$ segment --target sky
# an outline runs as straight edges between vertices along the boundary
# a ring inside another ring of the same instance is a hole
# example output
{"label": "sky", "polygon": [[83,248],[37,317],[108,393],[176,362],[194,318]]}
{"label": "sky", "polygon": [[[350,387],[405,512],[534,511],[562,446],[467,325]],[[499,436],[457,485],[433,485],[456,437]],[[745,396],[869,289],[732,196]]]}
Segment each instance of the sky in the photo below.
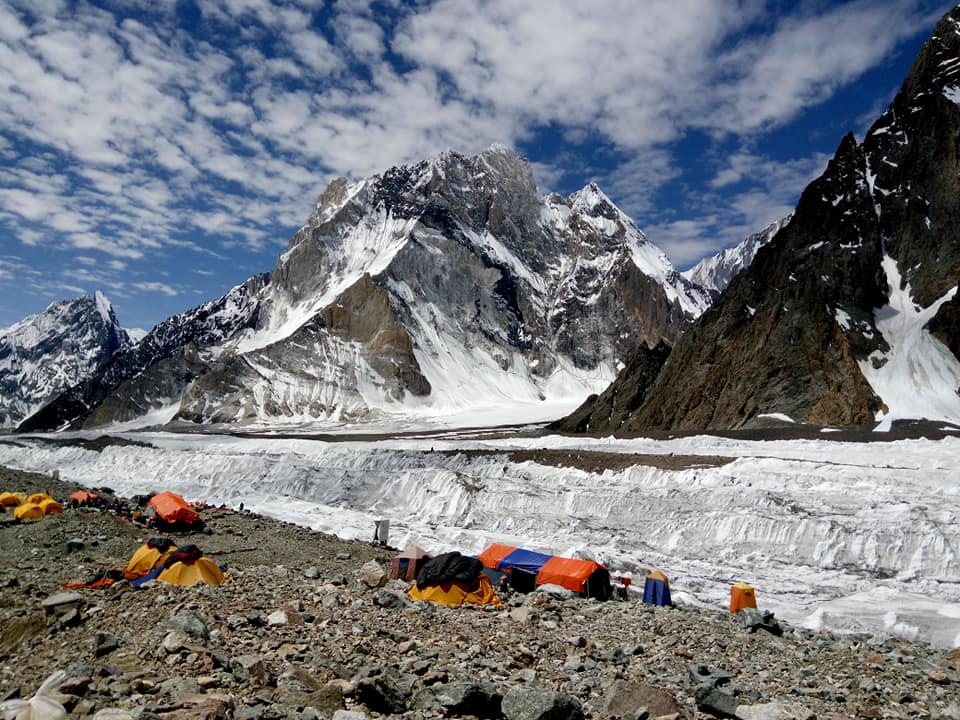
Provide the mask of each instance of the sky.
{"label": "sky", "polygon": [[41,311],[52,302],[101,291],[112,301],[122,326],[142,329],[215,298],[255,274],[268,271],[334,177],[362,178],[451,149],[469,155],[500,141],[530,159],[541,191],[571,193],[594,180],[682,270],[789,213],[806,184],[820,173],[846,132],[863,133],[889,103],[937,20],[953,3],[898,0],[608,0],[586,3],[581,0],[176,0],[0,0],[0,328]]}

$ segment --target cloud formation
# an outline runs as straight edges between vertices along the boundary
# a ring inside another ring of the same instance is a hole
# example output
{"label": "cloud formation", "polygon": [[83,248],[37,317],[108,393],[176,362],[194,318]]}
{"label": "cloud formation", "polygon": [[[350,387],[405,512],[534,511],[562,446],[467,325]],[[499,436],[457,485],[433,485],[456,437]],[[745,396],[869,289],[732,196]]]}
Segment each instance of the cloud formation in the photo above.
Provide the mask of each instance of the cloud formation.
{"label": "cloud formation", "polygon": [[[552,144],[533,159],[544,191],[560,181],[579,186],[595,178],[631,213],[651,211],[659,188],[684,174],[674,145],[696,131],[745,143],[783,125],[885,59],[902,40],[930,27],[945,4],[886,0],[799,4],[794,14],[782,15],[778,3],[747,0],[617,0],[588,4],[573,0],[521,3],[510,0],[437,0],[433,2],[218,0],[174,4],[13,0],[0,7],[0,226],[9,246],[40,247],[68,258],[102,256],[97,275],[67,276],[68,261],[52,267],[36,292],[95,283],[129,299],[181,297],[180,311],[193,302],[203,273],[184,273],[175,283],[156,275],[191,263],[231,260],[233,283],[252,271],[265,270],[326,183],[336,175],[365,176],[451,148],[470,154],[498,141],[532,148],[547,129],[562,136],[577,152]],[[746,150],[721,166],[705,190],[726,203],[719,211],[646,229],[680,263],[694,259],[769,214],[782,202],[784,184],[806,174],[815,157],[778,164]],[[0,280],[18,267],[10,261],[0,267]],[[145,311],[134,322],[159,321]]]}

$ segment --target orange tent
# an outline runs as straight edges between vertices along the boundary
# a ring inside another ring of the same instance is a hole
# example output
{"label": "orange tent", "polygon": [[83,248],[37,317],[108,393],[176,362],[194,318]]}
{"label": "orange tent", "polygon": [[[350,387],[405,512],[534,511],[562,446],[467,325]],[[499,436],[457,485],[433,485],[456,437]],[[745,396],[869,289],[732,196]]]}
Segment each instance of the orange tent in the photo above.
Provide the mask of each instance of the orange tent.
{"label": "orange tent", "polygon": [[586,596],[605,600],[610,597],[610,579],[608,570],[596,561],[560,557],[500,544],[492,544],[477,557],[486,568],[512,574],[511,586],[517,588],[515,573],[519,572],[535,577],[534,585],[554,584]]}
{"label": "orange tent", "polygon": [[480,554],[478,558],[484,566],[493,569],[499,569],[501,561],[516,550],[517,546],[509,546],[495,543],[491,545]]}
{"label": "orange tent", "polygon": [[21,503],[21,499],[13,493],[9,492],[0,493],[0,505],[5,506],[16,506]]}
{"label": "orange tent", "polygon": [[586,584],[593,574],[602,566],[594,561],[553,556],[543,566],[537,574],[537,584],[555,584],[578,593],[586,593]]}
{"label": "orange tent", "polygon": [[158,517],[166,523],[181,523],[187,525],[192,525],[200,521],[200,515],[179,495],[169,491],[156,494],[150,500],[148,504],[155,510]]}
{"label": "orange tent", "polygon": [[39,504],[48,499],[53,499],[49,494],[45,493],[34,493],[27,497],[26,502],[30,503]]}
{"label": "orange tent", "polygon": [[84,490],[79,490],[69,495],[69,499],[81,504],[88,504],[98,499],[99,496],[91,492]]}
{"label": "orange tent", "polygon": [[747,583],[739,582],[732,586],[731,591],[730,612],[735,613],[744,608],[757,608],[754,588]]}

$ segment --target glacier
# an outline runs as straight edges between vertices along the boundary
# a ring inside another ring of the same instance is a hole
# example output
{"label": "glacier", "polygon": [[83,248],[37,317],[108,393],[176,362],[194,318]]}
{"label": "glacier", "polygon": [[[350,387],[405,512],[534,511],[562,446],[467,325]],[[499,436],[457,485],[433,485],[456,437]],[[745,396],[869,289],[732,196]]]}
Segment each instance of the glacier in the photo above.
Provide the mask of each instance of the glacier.
{"label": "glacier", "polygon": [[[677,600],[720,609],[727,604],[731,583],[744,580],[755,586],[761,607],[796,625],[873,637],[899,636],[949,647],[960,645],[960,492],[954,473],[960,462],[960,437],[850,443],[825,439],[751,441],[704,435],[663,440],[539,436],[539,428],[455,430],[409,426],[403,434],[356,435],[354,426],[320,437],[263,434],[259,437],[143,431],[115,433],[150,446],[110,445],[97,452],[28,435],[9,436],[0,446],[0,465],[60,476],[87,486],[107,485],[125,496],[171,489],[192,500],[236,506],[346,538],[371,539],[375,519],[391,520],[391,546],[421,545],[434,553],[453,549],[476,554],[495,541],[545,552],[598,559],[616,575],[639,577],[653,567],[668,573]],[[544,450],[571,456],[600,452],[634,454],[637,464],[624,470],[596,472],[511,458],[510,454]],[[96,437],[90,432],[58,435],[58,439]]]}

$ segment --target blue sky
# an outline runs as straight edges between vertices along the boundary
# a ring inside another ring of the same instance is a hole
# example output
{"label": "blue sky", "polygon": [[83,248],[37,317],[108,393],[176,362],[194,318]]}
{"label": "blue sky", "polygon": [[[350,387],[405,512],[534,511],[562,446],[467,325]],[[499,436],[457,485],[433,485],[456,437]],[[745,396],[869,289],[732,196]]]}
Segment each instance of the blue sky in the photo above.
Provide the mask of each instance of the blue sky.
{"label": "blue sky", "polygon": [[42,310],[51,302],[101,290],[111,299],[123,326],[144,328],[218,296],[255,273],[268,271],[333,177],[366,177],[398,163],[419,161],[448,148],[470,155],[498,141],[514,146],[532,162],[541,190],[569,193],[595,180],[682,269],[790,212],[805,184],[820,172],[845,132],[862,133],[889,102],[935,23],[952,3],[879,0],[845,2],[734,0],[529,0],[385,0],[215,0],[70,2],[55,0],[0,0],[0,327]]}

